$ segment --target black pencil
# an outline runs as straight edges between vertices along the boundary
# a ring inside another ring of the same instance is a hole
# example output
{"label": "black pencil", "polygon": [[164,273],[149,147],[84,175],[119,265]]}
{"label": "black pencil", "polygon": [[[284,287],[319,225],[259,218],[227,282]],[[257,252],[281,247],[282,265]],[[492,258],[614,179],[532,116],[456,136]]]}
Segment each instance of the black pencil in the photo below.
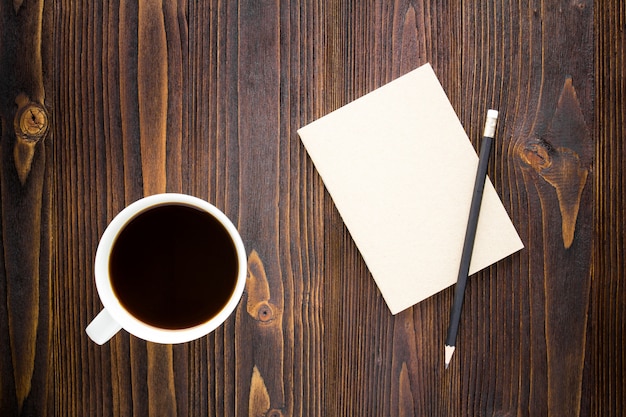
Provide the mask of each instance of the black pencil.
{"label": "black pencil", "polygon": [[475,237],[482,199],[487,170],[491,149],[492,142],[495,135],[495,131],[498,114],[497,110],[488,110],[475,181],[466,231],[453,303],[445,346],[445,368],[447,369],[452,358],[456,344],[456,340],[468,273],[473,250]]}

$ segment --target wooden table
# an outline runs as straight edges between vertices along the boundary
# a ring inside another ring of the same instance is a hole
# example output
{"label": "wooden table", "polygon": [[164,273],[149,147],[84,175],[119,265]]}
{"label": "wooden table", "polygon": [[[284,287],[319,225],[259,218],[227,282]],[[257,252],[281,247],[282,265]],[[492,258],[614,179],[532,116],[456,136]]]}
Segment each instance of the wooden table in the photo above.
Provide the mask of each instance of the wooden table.
{"label": "wooden table", "polygon": [[[625,181],[625,8],[621,1],[352,1],[144,1],[139,2],[4,0],[0,4],[0,214],[0,415],[117,416],[613,416],[626,410],[626,336]],[[431,62],[475,147],[478,143],[487,106],[500,109],[501,117],[489,173],[527,248],[472,277],[468,285],[457,351],[449,370],[443,371],[443,345],[453,293],[452,287],[397,315],[391,315],[295,130],[361,96],[426,62]],[[235,314],[214,333],[197,341],[172,347],[147,343],[122,332],[102,348],[89,341],[83,329],[101,308],[93,280],[93,258],[101,232],[118,211],[139,197],[165,191],[190,193],[208,200],[226,212],[239,228],[250,257],[247,290]]]}

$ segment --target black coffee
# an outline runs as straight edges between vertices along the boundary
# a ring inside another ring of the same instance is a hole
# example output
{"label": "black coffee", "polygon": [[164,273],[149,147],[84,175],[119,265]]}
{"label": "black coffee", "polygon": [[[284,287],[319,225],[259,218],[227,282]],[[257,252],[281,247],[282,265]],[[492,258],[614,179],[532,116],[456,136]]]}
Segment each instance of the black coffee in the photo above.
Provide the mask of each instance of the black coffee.
{"label": "black coffee", "polygon": [[205,322],[213,317],[224,307],[234,290],[238,273],[238,260],[234,244],[224,227],[211,215],[192,207],[178,204],[170,204],[155,207],[143,212],[130,221],[119,234],[113,246],[109,264],[112,287],[122,305],[139,320],[159,328],[178,329],[188,328]]}

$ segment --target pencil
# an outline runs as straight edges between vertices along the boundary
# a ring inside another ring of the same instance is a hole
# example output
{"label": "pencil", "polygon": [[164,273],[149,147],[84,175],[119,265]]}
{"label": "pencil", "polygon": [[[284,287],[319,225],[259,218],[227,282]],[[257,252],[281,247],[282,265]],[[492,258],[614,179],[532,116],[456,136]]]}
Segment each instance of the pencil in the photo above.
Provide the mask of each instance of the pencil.
{"label": "pencil", "polygon": [[446,341],[445,348],[445,368],[447,369],[453,356],[456,344],[456,340],[463,302],[465,290],[474,243],[486,177],[487,168],[491,151],[492,142],[495,135],[495,131],[498,114],[497,110],[488,110],[487,114],[474,187],[460,264],[459,270]]}

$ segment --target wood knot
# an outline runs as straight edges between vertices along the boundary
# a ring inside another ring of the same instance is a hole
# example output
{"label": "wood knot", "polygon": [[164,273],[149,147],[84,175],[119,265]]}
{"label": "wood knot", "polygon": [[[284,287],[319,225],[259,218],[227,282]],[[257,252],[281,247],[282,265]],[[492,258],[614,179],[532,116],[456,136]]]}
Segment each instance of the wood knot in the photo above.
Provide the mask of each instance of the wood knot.
{"label": "wood knot", "polygon": [[49,120],[47,112],[43,105],[33,101],[29,97],[22,93],[17,96],[15,101],[18,107],[14,120],[14,128],[16,136],[13,152],[14,162],[20,182],[23,186],[27,180],[31,170],[37,146],[47,133],[49,125]]}
{"label": "wood knot", "polygon": [[31,101],[19,108],[15,117],[14,126],[16,136],[24,140],[36,142],[42,139],[47,133],[49,125],[49,120],[48,115],[45,109],[41,104]]}
{"label": "wood knot", "polygon": [[[271,296],[269,281],[266,274],[265,269],[257,252],[253,250],[250,255],[248,261],[248,271],[247,294],[246,310],[250,317],[259,323],[259,325],[280,327],[282,316],[282,306],[280,302],[282,294],[282,289],[279,285],[275,298]],[[269,301],[273,300],[277,302]]]}
{"label": "wood knot", "polygon": [[540,172],[550,168],[552,164],[554,149],[548,142],[540,139],[536,139],[525,146],[522,150],[520,156],[523,162],[532,167],[535,171]]}
{"label": "wood knot", "polygon": [[266,323],[272,321],[273,319],[274,314],[272,309],[270,305],[269,304],[264,302],[259,307],[258,305],[257,315],[257,319],[261,322]]}
{"label": "wood knot", "polygon": [[563,147],[554,147],[548,141],[540,140],[527,144],[521,152],[521,159],[536,171],[538,175],[555,189],[562,218],[562,230],[564,246],[567,249],[572,245],[582,194],[588,175],[588,169],[581,164],[579,155],[571,149]]}
{"label": "wood knot", "polygon": [[269,411],[268,412],[266,415],[268,417],[283,417],[283,415],[281,411],[277,409],[273,409]]}

